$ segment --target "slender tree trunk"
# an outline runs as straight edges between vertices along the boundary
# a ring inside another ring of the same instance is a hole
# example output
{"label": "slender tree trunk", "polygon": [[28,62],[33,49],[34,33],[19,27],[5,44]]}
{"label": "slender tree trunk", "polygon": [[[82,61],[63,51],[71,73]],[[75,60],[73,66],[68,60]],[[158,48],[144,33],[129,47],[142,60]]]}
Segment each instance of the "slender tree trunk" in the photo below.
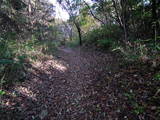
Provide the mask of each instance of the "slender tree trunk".
{"label": "slender tree trunk", "polygon": [[31,0],[29,0],[28,3],[28,15],[31,16],[32,9],[31,6]]}
{"label": "slender tree trunk", "polygon": [[156,20],[157,19],[157,15],[156,8],[157,10],[156,0],[152,0],[152,16],[153,20]]}
{"label": "slender tree trunk", "polygon": [[[158,0],[157,5],[158,6],[159,6],[157,9],[157,19],[160,20],[160,0]],[[160,22],[157,22],[157,35],[160,36]],[[160,43],[160,40],[159,41]]]}
{"label": "slender tree trunk", "polygon": [[70,32],[69,36],[70,34],[70,41],[72,41],[73,33],[72,28],[71,28]]}
{"label": "slender tree trunk", "polygon": [[81,47],[82,45],[82,38],[81,31],[82,30],[78,29],[79,39],[79,43]]}
{"label": "slender tree trunk", "polygon": [[81,29],[78,23],[74,22],[75,25],[77,29],[79,38],[79,45],[82,46],[82,38]]}
{"label": "slender tree trunk", "polygon": [[124,23],[123,27],[125,36],[124,39],[125,37],[125,42],[127,42],[128,38],[126,26]]}
{"label": "slender tree trunk", "polygon": [[[116,21],[119,23],[121,29],[123,30],[124,34],[124,41],[121,41],[125,43],[126,43],[128,39],[127,29],[126,26],[125,15],[124,11],[125,13],[125,5],[123,4],[125,4],[123,0],[120,0],[118,4],[115,0],[112,0],[114,9],[115,9],[115,11],[117,19]],[[121,10],[121,13],[119,13],[119,11],[117,7],[118,6],[119,6]]]}
{"label": "slender tree trunk", "polygon": [[123,15],[121,15],[123,27],[124,32],[125,36],[124,34],[125,38],[124,36],[125,42],[127,42],[128,38],[127,26],[126,21],[126,16],[127,18],[126,13],[126,1],[125,0],[121,0],[120,3],[121,7],[121,11],[122,13],[121,14]]}
{"label": "slender tree trunk", "polygon": [[153,27],[153,36],[155,43],[156,46],[157,36],[157,25],[158,27],[157,23],[158,25],[157,20],[157,4],[156,0],[152,0],[152,17],[153,21],[152,19]]}

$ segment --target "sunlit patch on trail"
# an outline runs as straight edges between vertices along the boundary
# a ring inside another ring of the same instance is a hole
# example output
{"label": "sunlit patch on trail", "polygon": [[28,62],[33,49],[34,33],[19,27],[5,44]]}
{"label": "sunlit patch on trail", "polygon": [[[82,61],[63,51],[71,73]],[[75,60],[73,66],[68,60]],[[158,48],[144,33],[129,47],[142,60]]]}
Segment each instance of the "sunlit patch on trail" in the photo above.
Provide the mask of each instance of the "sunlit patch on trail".
{"label": "sunlit patch on trail", "polygon": [[[59,72],[65,72],[67,70],[67,66],[63,64],[61,61],[57,61],[57,60],[49,60],[45,62],[45,65],[43,66],[44,68],[49,68],[49,67],[52,67],[52,69],[55,69],[58,70]],[[45,66],[45,67],[44,66]]]}
{"label": "sunlit patch on trail", "polygon": [[59,63],[55,63],[53,66],[54,68],[61,72],[65,72],[67,69],[67,67]]}
{"label": "sunlit patch on trail", "polygon": [[24,95],[32,99],[33,100],[37,101],[36,94],[31,91],[30,89],[25,87],[20,86],[16,88],[16,91],[23,95]]}
{"label": "sunlit patch on trail", "polygon": [[[40,61],[35,63],[33,66],[33,67],[38,68],[44,71],[46,72],[44,73],[51,74],[53,68],[53,71],[55,69],[60,72],[65,72],[67,70],[67,66],[61,61],[55,60],[48,60],[44,62],[40,62]],[[50,68],[52,68],[48,71],[47,71],[49,67]]]}

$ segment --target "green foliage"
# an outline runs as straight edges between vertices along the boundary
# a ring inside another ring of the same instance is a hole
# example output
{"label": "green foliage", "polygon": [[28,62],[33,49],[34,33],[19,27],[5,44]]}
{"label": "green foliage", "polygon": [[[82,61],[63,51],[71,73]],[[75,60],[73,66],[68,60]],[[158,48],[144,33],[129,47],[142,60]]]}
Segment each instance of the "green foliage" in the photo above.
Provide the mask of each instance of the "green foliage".
{"label": "green foliage", "polygon": [[131,93],[124,93],[124,96],[128,98],[129,100],[133,100],[134,99],[134,95]]}
{"label": "green foliage", "polygon": [[108,49],[113,47],[115,43],[117,43],[119,39],[120,39],[122,34],[121,35],[122,31],[121,31],[118,26],[114,25],[110,26],[103,26],[99,28],[95,29],[94,29],[91,31],[85,34],[84,39],[84,40],[86,43],[87,44],[91,44],[96,45],[96,46],[104,49]]}
{"label": "green foliage", "polygon": [[0,64],[4,64],[2,65],[9,64],[13,64],[15,62],[13,60],[1,59],[0,62]]}
{"label": "green foliage", "polygon": [[139,59],[146,57],[144,58],[148,57],[150,51],[151,51],[149,47],[147,47],[147,45],[143,43],[139,42],[139,40],[137,40],[133,42],[128,42],[128,45],[122,46],[120,45],[113,49],[111,50],[114,51],[118,52],[119,51],[122,56],[128,61],[136,61],[141,60]]}
{"label": "green foliage", "polygon": [[143,113],[144,113],[145,109],[144,106],[139,105],[138,103],[134,103],[133,106],[133,113],[137,114],[135,115],[139,115]]}
{"label": "green foliage", "polygon": [[[8,32],[3,35],[1,35],[0,40],[0,77],[1,79],[4,75],[5,76],[3,80],[3,85],[7,86],[15,83],[24,80],[26,76],[25,71],[26,73],[26,66],[25,68],[26,61],[29,61],[35,58],[36,60],[40,54],[42,55],[43,53],[48,54],[53,54],[55,50],[56,46],[55,42],[51,41],[39,41],[38,38],[39,37],[38,34],[32,35],[31,36],[29,40],[19,41],[18,38],[19,38],[18,34],[17,34],[13,32]],[[28,37],[29,39],[29,36]]]}
{"label": "green foliage", "polygon": [[67,45],[69,47],[73,48],[79,46],[79,40],[78,39],[74,39],[74,40],[67,42],[66,46]]}
{"label": "green foliage", "polygon": [[139,103],[135,101],[135,94],[134,94],[131,92],[127,93],[124,93],[124,96],[128,98],[129,102],[131,105],[133,109],[132,108],[132,112],[136,114],[137,115],[144,113],[145,109],[145,107],[138,104]]}
{"label": "green foliage", "polygon": [[0,91],[0,96],[2,96],[6,94],[5,91],[1,90]]}
{"label": "green foliage", "polygon": [[3,85],[10,85],[15,83],[16,82],[20,81],[24,79],[25,75],[24,70],[23,72],[24,68],[23,63],[19,62],[21,61],[17,61],[11,60],[13,61],[9,60],[3,60],[0,64],[1,71],[0,72],[0,77],[3,78],[1,77],[5,76],[3,80]]}
{"label": "green foliage", "polygon": [[44,53],[53,55],[56,49],[59,44],[53,41],[47,41],[49,42],[45,42],[42,49],[44,50],[41,52],[45,52]]}
{"label": "green foliage", "polygon": [[108,49],[109,48],[113,45],[113,40],[111,39],[101,39],[103,40],[98,40],[97,43],[98,46],[102,48]]}
{"label": "green foliage", "polygon": [[160,82],[160,73],[157,73],[154,77],[155,80],[159,80]]}

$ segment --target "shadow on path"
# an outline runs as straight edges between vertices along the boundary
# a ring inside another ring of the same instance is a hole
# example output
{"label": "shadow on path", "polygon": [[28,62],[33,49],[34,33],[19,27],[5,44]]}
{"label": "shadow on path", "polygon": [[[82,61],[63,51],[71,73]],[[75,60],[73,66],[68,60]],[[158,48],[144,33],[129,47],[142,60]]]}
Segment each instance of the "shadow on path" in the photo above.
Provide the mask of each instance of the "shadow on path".
{"label": "shadow on path", "polygon": [[1,118],[5,120],[41,120],[102,120],[114,118],[117,118],[116,110],[116,106],[112,101],[116,98],[108,84],[104,80],[109,71],[107,71],[107,66],[109,67],[111,62],[113,61],[111,54],[104,54],[97,52],[85,51],[80,48],[76,49],[65,48],[63,47],[58,49],[58,56],[51,59],[47,59],[43,61],[33,64],[31,70],[29,74],[29,79],[22,84],[16,86],[10,91],[10,95],[5,96],[3,108],[10,112],[7,118],[5,118],[5,113],[1,113]]}

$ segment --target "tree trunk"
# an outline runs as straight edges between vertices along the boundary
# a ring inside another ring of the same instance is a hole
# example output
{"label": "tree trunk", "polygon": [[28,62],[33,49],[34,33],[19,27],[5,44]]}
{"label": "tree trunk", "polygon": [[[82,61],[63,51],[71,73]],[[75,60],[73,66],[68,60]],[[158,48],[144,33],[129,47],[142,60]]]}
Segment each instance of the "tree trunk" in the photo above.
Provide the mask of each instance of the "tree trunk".
{"label": "tree trunk", "polygon": [[153,21],[152,19],[153,29],[153,36],[155,43],[156,46],[157,36],[157,25],[158,27],[157,18],[157,4],[156,0],[152,0],[152,17]]}
{"label": "tree trunk", "polygon": [[74,22],[75,25],[77,29],[79,38],[79,45],[82,46],[82,38],[81,29],[78,23]]}
{"label": "tree trunk", "polygon": [[[123,30],[124,34],[124,41],[121,41],[125,43],[126,43],[128,39],[127,28],[126,28],[125,13],[125,6],[126,8],[124,1],[122,0],[118,2],[120,3],[116,3],[116,1],[114,0],[112,0],[113,6],[114,7],[117,19],[116,20],[119,24],[121,29]],[[119,5],[121,8],[121,13],[119,13],[119,11],[117,7]]]}
{"label": "tree trunk", "polygon": [[157,19],[157,15],[156,8],[157,10],[156,0],[152,0],[152,16],[153,20],[156,20]]}
{"label": "tree trunk", "polygon": [[120,3],[121,7],[121,11],[122,13],[121,14],[123,15],[121,15],[123,27],[124,32],[125,36],[124,38],[126,43],[128,40],[128,34],[127,29],[126,16],[127,18],[126,13],[127,12],[126,9],[127,5],[125,4],[127,4],[125,0],[121,0]]}
{"label": "tree trunk", "polygon": [[71,42],[72,40],[73,35],[72,31],[73,32],[71,27],[70,31],[70,35],[69,33],[70,39]]}
{"label": "tree trunk", "polygon": [[31,0],[29,0],[28,3],[28,15],[31,16],[32,9],[31,6]]}

